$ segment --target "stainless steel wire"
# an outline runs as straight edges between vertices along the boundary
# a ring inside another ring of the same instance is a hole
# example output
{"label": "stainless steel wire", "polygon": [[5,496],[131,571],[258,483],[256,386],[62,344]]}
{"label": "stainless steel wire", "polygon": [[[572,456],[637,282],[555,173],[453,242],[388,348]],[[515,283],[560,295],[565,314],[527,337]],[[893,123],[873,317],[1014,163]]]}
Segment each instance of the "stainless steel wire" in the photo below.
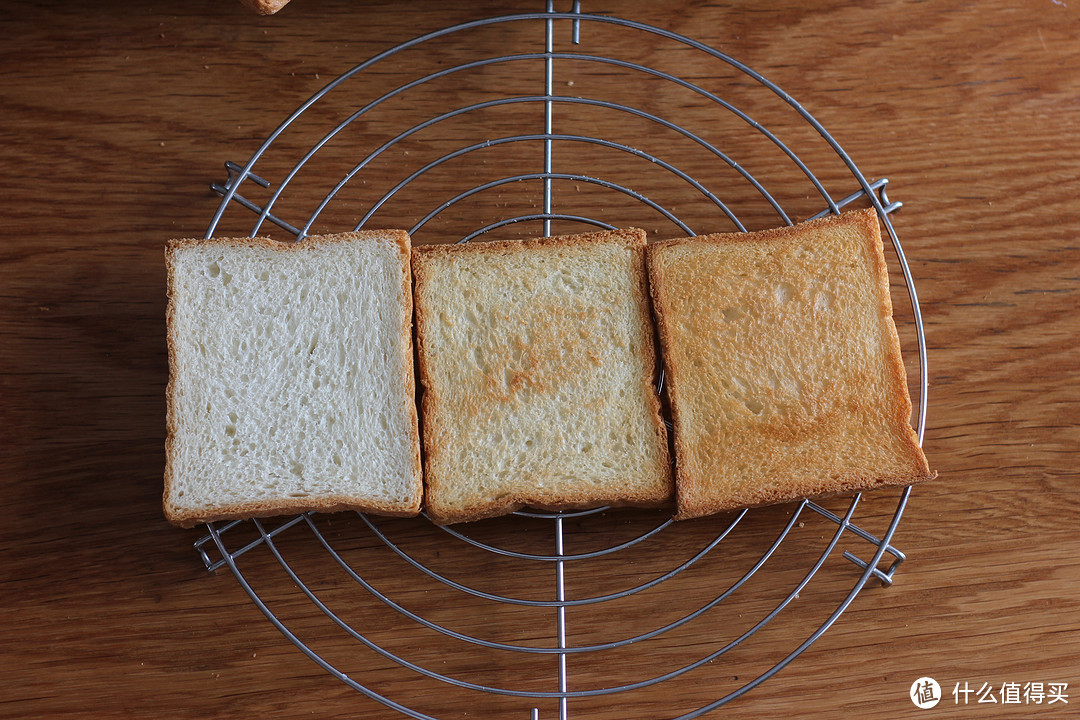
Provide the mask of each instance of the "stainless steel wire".
{"label": "stainless steel wire", "polygon": [[[747,229],[732,207],[692,173],[628,142],[556,130],[560,110],[585,107],[636,118],[690,141],[709,157],[734,171],[785,224],[792,222],[781,203],[751,171],[708,139],[656,113],[608,100],[555,94],[555,79],[562,62],[614,68],[651,81],[672,84],[717,107],[773,146],[822,199],[822,217],[860,199],[873,205],[886,229],[910,295],[920,366],[916,429],[920,443],[925,428],[927,380],[926,351],[921,314],[910,269],[889,217],[901,204],[888,199],[886,178],[869,181],[819,122],[786,92],[746,65],[705,44],[669,30],[613,16],[583,13],[575,0],[570,12],[559,12],[549,0],[545,11],[486,18],[428,33],[384,51],[335,78],[290,114],[243,165],[227,162],[228,180],[212,187],[223,196],[205,234],[212,237],[229,209],[237,206],[256,215],[252,236],[268,221],[301,239],[347,187],[393,148],[450,120],[496,108],[543,109],[536,127],[522,126],[517,133],[470,142],[430,159],[376,196],[360,215],[355,229],[363,228],[392,200],[418,180],[444,171],[453,161],[494,148],[541,144],[540,169],[510,173],[463,188],[418,216],[410,231],[415,235],[445,212],[485,192],[520,183],[538,182],[542,188],[542,211],[511,214],[479,224],[461,236],[461,243],[519,222],[540,222],[546,235],[555,221],[613,229],[606,219],[557,209],[554,188],[557,182],[583,183],[628,198],[658,214],[686,234],[695,234],[691,223],[662,201],[599,174],[556,167],[555,149],[577,144],[601,148],[642,160],[694,191],[739,230]],[[590,523],[607,514],[608,508],[558,513],[519,510],[519,520],[550,524],[550,552],[528,552],[505,546],[509,538],[477,539],[470,529],[428,527],[464,552],[478,552],[524,565],[551,568],[553,600],[521,597],[471,586],[417,557],[376,520],[359,514],[363,529],[394,557],[450,594],[503,606],[552,611],[551,641],[535,645],[477,637],[415,612],[367,579],[366,572],[336,547],[317,516],[308,512],[269,528],[267,521],[213,524],[195,545],[208,569],[227,567],[270,622],[320,667],[369,698],[409,717],[435,720],[434,716],[391,696],[393,687],[377,689],[339,669],[290,628],[253,586],[240,565],[243,554],[264,547],[312,608],[356,643],[406,672],[470,692],[520,698],[556,700],[560,720],[569,718],[572,700],[628,693],[672,681],[705,666],[744,643],[777,618],[808,585],[844,539],[858,539],[874,550],[866,561],[849,550],[842,554],[859,571],[852,587],[831,613],[773,666],[719,698],[677,716],[678,720],[700,717],[760,685],[785,667],[831,627],[872,578],[887,586],[906,556],[891,543],[911,491],[904,489],[880,538],[854,523],[861,496],[855,496],[842,514],[806,499],[793,508],[789,518],[740,575],[694,607],[681,608],[679,618],[602,642],[571,644],[571,612],[629,598],[665,585],[715,553],[748,514],[740,511],[708,540],[666,570],[613,591],[569,596],[566,578],[567,569],[648,546],[679,530],[668,517],[641,523],[629,537],[587,550],[573,551],[567,522]],[[604,651],[626,648],[666,635],[707,615],[760,575],[808,510],[836,527],[822,550],[788,592],[746,630],[669,670],[633,681],[583,689],[569,687],[574,664]],[[277,541],[304,530],[347,578],[377,603],[423,629],[479,650],[557,658],[552,690],[532,690],[470,679],[432,669],[380,644],[333,609],[290,563]],[[612,27],[699,52],[737,71],[786,104],[824,140],[849,171],[857,188],[836,200],[797,152],[745,110],[699,83],[631,60],[590,52],[556,50],[556,30],[569,22],[575,47],[581,42],[582,26]],[[274,211],[301,171],[349,127],[379,107],[445,78],[512,63],[543,63],[543,94],[517,94],[449,108],[403,127],[361,158],[326,192],[302,222],[291,222]],[[317,140],[273,183],[255,174],[255,168],[287,129],[325,98],[358,91],[350,81],[410,50],[488,27],[537,25],[543,29],[543,51],[513,52],[439,68],[366,100]],[[262,204],[239,192],[248,179],[270,194]],[[254,540],[229,542],[242,528],[254,528]],[[541,719],[539,707],[527,710],[534,720]]]}

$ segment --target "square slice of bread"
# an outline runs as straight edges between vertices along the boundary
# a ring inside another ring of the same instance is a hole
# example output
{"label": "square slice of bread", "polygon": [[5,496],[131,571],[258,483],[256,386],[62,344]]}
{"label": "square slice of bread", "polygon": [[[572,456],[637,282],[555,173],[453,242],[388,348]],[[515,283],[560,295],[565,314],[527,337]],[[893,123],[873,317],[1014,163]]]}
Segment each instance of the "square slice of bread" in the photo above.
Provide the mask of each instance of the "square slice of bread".
{"label": "square slice of bread", "polygon": [[656,506],[671,502],[673,483],[666,433],[656,389],[657,367],[647,288],[644,233],[636,229],[537,239],[419,247],[413,252],[425,459],[425,509],[433,521],[445,524],[506,514],[527,505],[545,510],[617,505]]}
{"label": "square slice of bread", "polygon": [[906,485],[933,477],[910,423],[911,405],[890,298],[888,277],[878,219],[873,210],[849,213],[764,232],[709,235],[657,243],[649,248],[649,273],[674,424],[678,517],[690,518],[727,510],[892,485]]}
{"label": "square slice of bread", "polygon": [[419,513],[422,489],[413,367],[410,238],[404,231],[371,231],[307,238],[292,244],[257,238],[171,241],[167,247],[169,380],[164,511],[170,522],[186,527],[209,521],[300,512],[354,510],[405,516]]}

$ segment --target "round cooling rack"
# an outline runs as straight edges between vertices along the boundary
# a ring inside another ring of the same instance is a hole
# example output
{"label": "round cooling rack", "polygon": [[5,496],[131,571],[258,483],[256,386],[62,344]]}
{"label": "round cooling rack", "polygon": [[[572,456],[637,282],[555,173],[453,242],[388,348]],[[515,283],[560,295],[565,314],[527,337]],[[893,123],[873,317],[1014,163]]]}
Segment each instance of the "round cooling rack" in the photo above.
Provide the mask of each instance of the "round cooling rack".
{"label": "round cooling rack", "polygon": [[[212,524],[196,546],[209,570],[227,567],[265,616],[312,661],[368,698],[364,716],[552,718],[692,718],[705,715],[770,679],[820,637],[869,584],[889,586],[905,555],[891,544],[909,494],[904,489],[743,511],[675,524],[664,511],[600,509],[565,513],[519,512],[507,517],[441,529],[424,518],[386,519],[351,513]],[[912,384],[919,442],[925,426],[927,373],[922,323],[912,277],[889,216],[900,204],[887,199],[885,178],[870,181],[816,119],[775,83],[716,49],[663,28],[548,3],[547,11],[488,18],[432,32],[387,50],[340,75],[293,112],[245,163],[226,163],[228,179],[213,188],[223,197],[205,235],[267,235],[284,239],[363,228],[405,227],[418,244],[575,233],[597,228],[642,227],[655,237],[763,229],[859,206],[874,206],[894,248],[893,290],[911,301],[894,303],[903,345],[918,348],[919,371]]]}

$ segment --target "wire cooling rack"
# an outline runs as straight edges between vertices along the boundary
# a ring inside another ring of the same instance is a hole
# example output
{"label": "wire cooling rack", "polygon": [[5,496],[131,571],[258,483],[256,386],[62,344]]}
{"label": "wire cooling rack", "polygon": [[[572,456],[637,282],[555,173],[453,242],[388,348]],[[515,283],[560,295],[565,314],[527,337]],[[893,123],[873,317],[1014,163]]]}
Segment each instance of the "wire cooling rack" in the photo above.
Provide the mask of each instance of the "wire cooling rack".
{"label": "wire cooling rack", "polygon": [[[889,586],[905,555],[891,543],[909,494],[905,489],[819,502],[810,501],[677,523],[662,512],[600,509],[565,513],[519,512],[510,517],[442,529],[421,518],[396,520],[349,514],[211,524],[195,545],[209,571],[227,567],[268,620],[320,667],[396,715],[426,717],[699,717],[766,682],[821,637],[872,580]],[[686,36],[628,19],[585,13],[577,2],[562,12],[549,2],[545,11],[487,18],[425,34],[379,54],[339,76],[294,111],[244,164],[227,162],[228,179],[212,187],[223,197],[205,235],[277,233],[285,239],[362,227],[408,227],[416,244],[570,232],[635,225],[662,237],[762,228],[836,212],[850,204],[874,206],[895,249],[894,291],[911,299],[896,306],[903,341],[918,348],[916,423],[920,444],[925,426],[927,373],[922,323],[911,274],[889,216],[901,205],[887,199],[885,178],[869,181],[818,121],[783,90],[739,61]],[[823,616],[803,611],[798,600],[811,592],[831,610]],[[689,124],[681,107],[715,108],[707,124]]]}

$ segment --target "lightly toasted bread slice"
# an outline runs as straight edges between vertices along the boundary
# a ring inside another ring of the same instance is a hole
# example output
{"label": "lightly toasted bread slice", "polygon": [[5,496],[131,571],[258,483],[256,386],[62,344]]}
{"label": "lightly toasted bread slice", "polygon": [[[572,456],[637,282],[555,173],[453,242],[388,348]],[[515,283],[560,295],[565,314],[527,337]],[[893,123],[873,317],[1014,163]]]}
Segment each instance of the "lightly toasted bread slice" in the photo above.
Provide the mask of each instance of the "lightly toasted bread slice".
{"label": "lightly toasted bread slice", "polygon": [[657,366],[647,289],[644,232],[635,229],[536,239],[417,247],[413,253],[425,469],[425,510],[432,520],[443,525],[505,514],[525,506],[547,509],[585,508],[606,505],[658,506],[671,501],[673,483],[666,433],[656,389]]}
{"label": "lightly toasted bread slice", "polygon": [[933,477],[910,423],[912,406],[892,312],[888,276],[878,219],[873,209],[848,213],[763,232],[709,235],[661,242],[649,247],[648,266],[674,426],[678,518],[691,518],[727,510],[894,485],[907,485]]}
{"label": "lightly toasted bread slice", "polygon": [[308,237],[291,244],[263,238],[176,240],[167,245],[169,365],[167,434],[163,505],[166,518],[183,527],[218,520],[317,511],[359,510],[405,517],[419,513],[422,487],[413,369],[410,240],[406,232],[391,230]]}

